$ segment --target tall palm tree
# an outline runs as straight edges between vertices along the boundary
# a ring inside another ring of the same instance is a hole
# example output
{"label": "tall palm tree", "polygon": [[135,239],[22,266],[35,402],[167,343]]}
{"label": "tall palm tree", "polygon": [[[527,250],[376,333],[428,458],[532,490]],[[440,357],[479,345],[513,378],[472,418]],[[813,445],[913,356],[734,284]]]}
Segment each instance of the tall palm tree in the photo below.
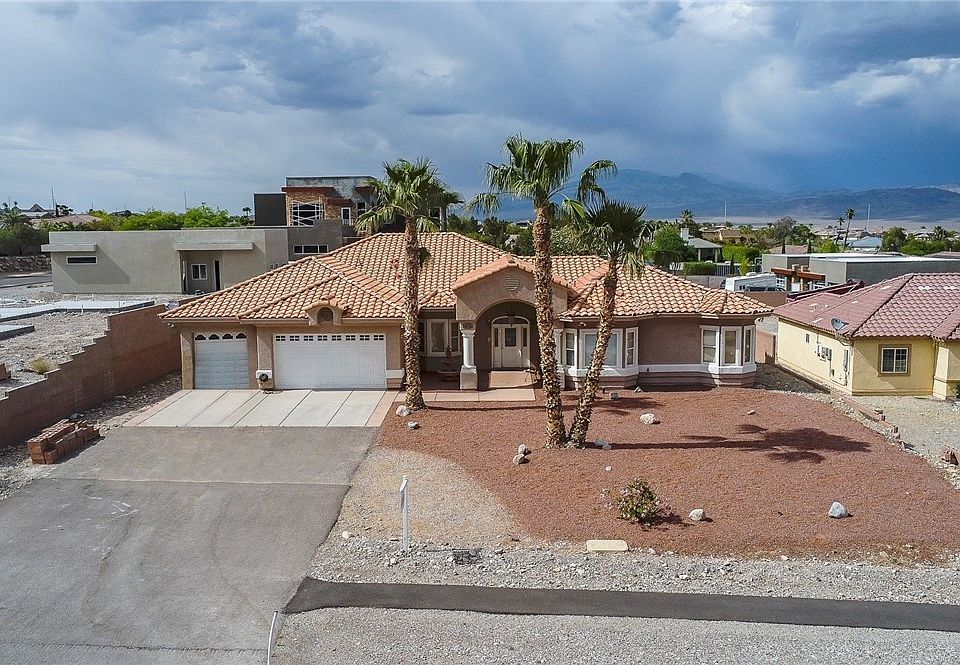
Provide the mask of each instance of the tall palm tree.
{"label": "tall palm tree", "polygon": [[577,236],[590,246],[602,248],[607,262],[606,271],[601,284],[602,291],[596,345],[581,389],[568,443],[571,447],[582,447],[585,443],[611,333],[620,272],[623,267],[637,275],[643,268],[642,249],[652,238],[657,225],[643,219],[645,207],[636,207],[620,201],[606,201],[587,209],[585,214],[574,222]]}
{"label": "tall palm tree", "polygon": [[[845,213],[846,218],[847,222],[846,229],[843,240],[843,248],[846,249],[848,244],[848,239],[853,218],[856,216],[856,212],[853,208],[848,208]],[[842,227],[843,218],[841,218],[837,221],[840,221]]]}
{"label": "tall palm tree", "polygon": [[947,240],[950,236],[950,233],[943,227],[938,225],[933,228],[931,238],[935,241],[942,242]]}
{"label": "tall palm tree", "polygon": [[458,192],[443,189],[445,190],[438,192],[432,205],[432,207],[438,210],[439,227],[441,231],[448,231],[448,211],[450,206],[464,203],[464,200]]}
{"label": "tall palm tree", "polygon": [[[552,295],[552,264],[550,248],[551,229],[562,209],[582,208],[584,204],[604,196],[597,180],[603,175],[615,173],[616,165],[610,160],[595,161],[578,174],[574,185],[574,160],[583,153],[583,143],[573,139],[532,141],[517,134],[507,139],[504,146],[508,158],[505,164],[486,164],[486,192],[477,195],[470,206],[488,212],[494,212],[500,209],[500,197],[504,195],[530,201],[534,209],[533,231],[535,300],[540,349],[540,364],[547,416],[546,447],[559,447],[565,442],[566,434],[560,392],[562,387],[557,372]],[[576,187],[575,200],[564,194]]]}
{"label": "tall palm tree", "polygon": [[406,405],[412,409],[424,409],[419,353],[420,345],[419,320],[419,272],[421,264],[421,249],[418,232],[436,229],[437,220],[428,217],[430,210],[436,208],[440,200],[451,193],[430,161],[424,157],[413,162],[403,159],[383,164],[385,175],[383,179],[372,179],[371,184],[376,194],[377,206],[358,217],[357,229],[370,233],[399,219],[405,224],[404,266],[401,289],[404,297],[404,325],[403,334],[406,383]]}

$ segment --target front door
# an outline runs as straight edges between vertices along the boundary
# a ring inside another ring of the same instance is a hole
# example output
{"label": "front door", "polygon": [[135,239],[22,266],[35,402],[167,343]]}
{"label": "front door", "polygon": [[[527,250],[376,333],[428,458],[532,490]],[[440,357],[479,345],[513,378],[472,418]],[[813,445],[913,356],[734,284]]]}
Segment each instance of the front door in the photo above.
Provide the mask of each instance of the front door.
{"label": "front door", "polygon": [[529,366],[529,353],[530,333],[529,324],[523,320],[511,322],[496,322],[492,324],[492,361],[493,369],[517,369]]}

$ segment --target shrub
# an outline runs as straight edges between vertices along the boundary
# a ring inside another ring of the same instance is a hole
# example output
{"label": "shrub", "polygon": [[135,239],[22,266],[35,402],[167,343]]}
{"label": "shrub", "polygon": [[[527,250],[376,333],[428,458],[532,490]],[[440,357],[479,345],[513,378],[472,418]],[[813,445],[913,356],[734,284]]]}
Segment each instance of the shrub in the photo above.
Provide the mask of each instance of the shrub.
{"label": "shrub", "polygon": [[43,375],[53,370],[56,366],[53,362],[46,358],[39,356],[26,363],[26,369],[37,374]]}
{"label": "shrub", "polygon": [[612,497],[613,492],[606,490],[602,493],[610,500],[609,507],[618,509],[620,518],[631,522],[649,525],[656,524],[666,517],[670,507],[663,503],[647,482],[639,478],[632,481]]}
{"label": "shrub", "polygon": [[684,263],[684,275],[707,275],[711,276],[715,275],[716,269],[716,264],[709,261],[698,262],[700,261],[689,261]]}

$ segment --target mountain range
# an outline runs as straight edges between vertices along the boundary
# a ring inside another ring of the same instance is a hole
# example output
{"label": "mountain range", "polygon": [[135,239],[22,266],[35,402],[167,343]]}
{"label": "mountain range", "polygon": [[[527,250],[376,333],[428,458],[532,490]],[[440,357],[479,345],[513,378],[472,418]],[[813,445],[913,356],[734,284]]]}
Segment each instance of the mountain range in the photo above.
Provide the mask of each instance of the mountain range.
{"label": "mountain range", "polygon": [[[740,222],[751,221],[768,222],[788,215],[802,222],[836,221],[849,208],[857,210],[857,221],[866,220],[869,206],[870,219],[887,224],[898,223],[907,226],[929,224],[960,225],[960,184],[894,188],[879,188],[859,191],[841,190],[782,193],[733,182],[719,177],[687,173],[671,176],[635,169],[620,169],[617,176],[601,183],[609,197],[647,206],[646,217],[652,219],[677,219],[685,208],[691,210],[697,219],[722,220],[726,211],[726,217]],[[505,201],[499,216],[506,219],[528,219],[531,215],[529,204],[517,201]]]}

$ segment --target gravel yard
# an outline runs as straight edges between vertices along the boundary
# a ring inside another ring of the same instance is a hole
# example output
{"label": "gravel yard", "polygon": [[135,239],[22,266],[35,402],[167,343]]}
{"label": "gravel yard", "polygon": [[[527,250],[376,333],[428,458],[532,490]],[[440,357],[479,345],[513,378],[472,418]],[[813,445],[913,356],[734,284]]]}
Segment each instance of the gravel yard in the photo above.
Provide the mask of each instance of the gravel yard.
{"label": "gravel yard", "polygon": [[543,664],[598,663],[702,664],[707,663],[905,663],[938,665],[955,661],[960,644],[960,634],[945,633],[653,619],[625,619],[597,617],[504,616],[461,612],[360,609],[330,609],[286,617],[274,661],[283,665],[413,662],[422,664],[475,663]]}
{"label": "gravel yard", "polygon": [[[97,425],[103,434],[120,425],[181,389],[181,378],[179,374],[173,374],[141,387],[127,395],[122,395],[80,414],[82,418]],[[0,501],[33,479],[47,474],[52,466],[32,464],[25,446],[11,446],[0,449]]]}
{"label": "gravel yard", "polygon": [[[496,496],[526,533],[547,541],[582,542],[591,538],[622,538],[633,546],[691,554],[754,556],[814,554],[824,556],[863,558],[890,544],[901,558],[932,559],[960,548],[960,528],[953,517],[960,512],[960,496],[923,458],[907,453],[877,433],[840,415],[829,405],[798,396],[759,390],[727,388],[723,389],[629,393],[616,403],[606,398],[597,404],[591,434],[612,442],[613,450],[542,450],[542,408],[533,404],[443,403],[415,416],[422,428],[410,431],[401,418],[391,417],[384,423],[380,445],[434,455],[457,464]],[[664,523],[645,529],[620,519],[601,494],[606,489],[618,490],[636,477],[646,478],[670,508]],[[853,518],[833,521],[826,516],[827,507],[838,499],[853,513]],[[534,448],[530,463],[518,466],[509,462],[520,442]],[[712,521],[692,524],[686,516],[692,508],[703,507]],[[640,423],[640,413],[656,412],[663,424],[650,426]],[[709,415],[709,428],[695,414]]]}
{"label": "gravel yard", "polygon": [[0,341],[0,362],[6,365],[12,375],[10,380],[0,381],[0,393],[13,388],[41,380],[43,376],[25,369],[25,365],[35,358],[42,357],[57,363],[68,360],[71,354],[81,351],[84,345],[91,343],[105,332],[107,313],[86,313],[82,314],[62,313],[52,313],[21,320],[34,327],[36,331]]}

